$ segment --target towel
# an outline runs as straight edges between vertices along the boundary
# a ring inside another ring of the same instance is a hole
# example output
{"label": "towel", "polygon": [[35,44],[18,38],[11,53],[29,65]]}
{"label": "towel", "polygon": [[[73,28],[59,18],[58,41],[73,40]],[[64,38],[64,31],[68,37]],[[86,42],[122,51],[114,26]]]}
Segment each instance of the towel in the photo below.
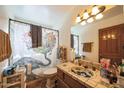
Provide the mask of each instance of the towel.
{"label": "towel", "polygon": [[90,43],[83,43],[83,52],[91,52],[92,48],[92,42],[88,42]]}

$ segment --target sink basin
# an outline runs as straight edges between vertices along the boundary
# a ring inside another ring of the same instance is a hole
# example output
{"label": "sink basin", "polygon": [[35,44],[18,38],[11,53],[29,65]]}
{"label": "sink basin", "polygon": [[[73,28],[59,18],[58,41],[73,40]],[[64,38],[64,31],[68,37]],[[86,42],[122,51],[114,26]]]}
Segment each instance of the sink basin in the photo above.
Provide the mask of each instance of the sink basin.
{"label": "sink basin", "polygon": [[66,64],[61,65],[64,67],[65,67],[68,65]]}
{"label": "sink basin", "polygon": [[92,71],[90,69],[77,66],[76,67],[72,67],[71,70],[72,72],[78,75],[85,77],[89,77],[89,78],[93,76],[94,75]]}
{"label": "sink basin", "polygon": [[84,68],[83,67],[75,66],[76,67],[72,67],[71,70],[71,71],[76,73],[84,71]]}

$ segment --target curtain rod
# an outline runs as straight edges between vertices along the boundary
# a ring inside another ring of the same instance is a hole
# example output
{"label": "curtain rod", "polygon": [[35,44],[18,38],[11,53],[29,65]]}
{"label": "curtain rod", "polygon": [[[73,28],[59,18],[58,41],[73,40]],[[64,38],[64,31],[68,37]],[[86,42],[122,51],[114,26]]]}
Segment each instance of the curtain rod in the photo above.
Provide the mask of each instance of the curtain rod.
{"label": "curtain rod", "polygon": [[[10,19],[8,20],[13,21],[21,23],[31,25],[35,25],[27,22],[25,22],[19,21],[19,20]],[[60,31],[58,30],[57,30],[45,27],[41,26],[43,28],[56,31]],[[37,26],[37,25],[36,24],[36,26]]]}

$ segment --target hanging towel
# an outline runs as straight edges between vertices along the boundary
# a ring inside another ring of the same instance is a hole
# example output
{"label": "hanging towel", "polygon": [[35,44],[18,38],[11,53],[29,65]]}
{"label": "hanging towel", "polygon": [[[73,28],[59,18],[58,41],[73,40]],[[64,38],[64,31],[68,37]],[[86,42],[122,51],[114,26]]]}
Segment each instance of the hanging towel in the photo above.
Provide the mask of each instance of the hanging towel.
{"label": "hanging towel", "polygon": [[83,43],[83,52],[91,52],[92,48],[92,43],[90,42],[88,43]]}

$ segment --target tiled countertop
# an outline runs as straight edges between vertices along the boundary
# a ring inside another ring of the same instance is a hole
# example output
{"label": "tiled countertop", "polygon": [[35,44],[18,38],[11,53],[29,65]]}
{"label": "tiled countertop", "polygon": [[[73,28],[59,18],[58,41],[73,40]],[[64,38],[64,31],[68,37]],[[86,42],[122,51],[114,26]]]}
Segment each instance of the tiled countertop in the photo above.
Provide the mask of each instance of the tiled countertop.
{"label": "tiled countertop", "polygon": [[61,69],[62,71],[70,76],[74,79],[78,81],[84,85],[88,87],[95,88],[109,88],[113,86],[114,85],[108,84],[110,85],[106,85],[103,83],[101,83],[100,71],[99,70],[93,71],[94,74],[95,75],[90,78],[87,78],[76,74],[71,71],[71,68],[75,66],[76,66],[76,65],[70,62],[66,62],[68,63],[62,63],[57,65],[57,68]]}

